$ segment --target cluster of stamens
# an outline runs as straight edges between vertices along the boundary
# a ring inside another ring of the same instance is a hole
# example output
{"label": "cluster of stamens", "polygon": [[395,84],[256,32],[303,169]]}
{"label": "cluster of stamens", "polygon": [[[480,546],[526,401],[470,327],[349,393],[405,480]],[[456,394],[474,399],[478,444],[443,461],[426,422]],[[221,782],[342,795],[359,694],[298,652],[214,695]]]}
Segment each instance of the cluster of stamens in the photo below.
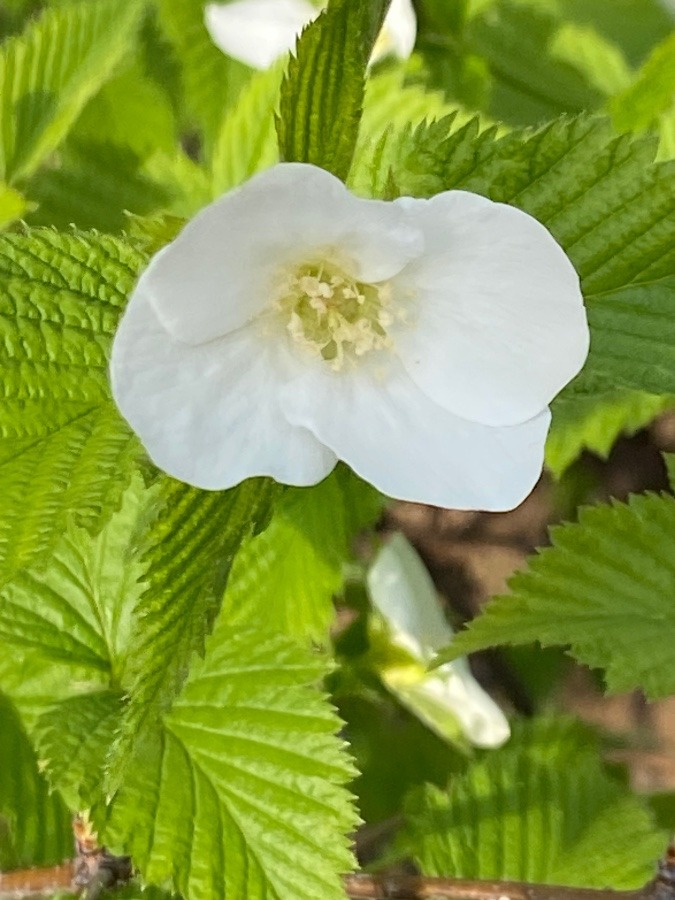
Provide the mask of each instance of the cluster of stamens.
{"label": "cluster of stamens", "polygon": [[361,357],[369,352],[392,346],[386,330],[395,321],[391,309],[391,290],[388,284],[366,284],[352,279],[336,266],[326,263],[308,263],[299,267],[286,277],[275,305],[284,315],[287,330],[295,342],[330,364],[333,369],[339,370],[349,358]]}

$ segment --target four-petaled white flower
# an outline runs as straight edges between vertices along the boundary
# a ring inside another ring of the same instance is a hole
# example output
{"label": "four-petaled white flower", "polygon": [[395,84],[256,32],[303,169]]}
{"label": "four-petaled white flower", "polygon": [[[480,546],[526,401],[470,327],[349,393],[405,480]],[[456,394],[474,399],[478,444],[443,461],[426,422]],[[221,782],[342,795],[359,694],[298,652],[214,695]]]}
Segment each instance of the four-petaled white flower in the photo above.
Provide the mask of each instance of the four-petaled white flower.
{"label": "four-petaled white flower", "polygon": [[502,510],[514,507],[527,495],[540,475],[549,420],[548,402],[580,369],[588,350],[588,327],[577,275],[562,249],[542,225],[521,210],[463,191],[447,191],[428,200],[405,198],[390,202],[357,198],[333,175],[308,164],[282,162],[205,207],[151,262],[136,286],[114,340],[111,369],[114,398],[156,464],[174,477],[204,489],[225,489],[250,476],[267,475],[291,485],[311,485],[325,478],[340,458],[388,496],[450,507]]}
{"label": "four-petaled white flower", "polygon": [[[226,54],[254,68],[266,69],[280,56],[294,48],[296,40],[303,27],[319,15],[322,10],[306,0],[236,0],[231,3],[209,3],[205,9],[205,24],[214,43]],[[416,36],[416,18],[411,0],[393,0],[371,57],[371,63],[391,53],[403,59],[409,58],[414,47]]]}
{"label": "four-petaled white flower", "polygon": [[376,614],[375,626],[371,628],[372,657],[376,662],[377,674],[390,691],[423,722],[443,739],[455,742],[460,731],[474,746],[489,748],[501,746],[510,736],[509,725],[502,711],[473,677],[466,659],[460,658],[429,671],[429,666],[437,652],[451,644],[454,633],[442,612],[431,577],[414,549],[402,534],[394,534],[381,549],[367,575],[368,592]]}

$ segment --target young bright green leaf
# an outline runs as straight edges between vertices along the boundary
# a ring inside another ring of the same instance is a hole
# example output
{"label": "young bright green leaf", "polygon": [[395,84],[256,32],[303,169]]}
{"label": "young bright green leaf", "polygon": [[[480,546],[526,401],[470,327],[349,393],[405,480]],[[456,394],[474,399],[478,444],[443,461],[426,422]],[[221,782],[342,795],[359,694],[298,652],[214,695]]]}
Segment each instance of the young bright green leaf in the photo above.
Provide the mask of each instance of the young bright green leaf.
{"label": "young bright green leaf", "polygon": [[316,487],[287,490],[277,503],[270,523],[264,531],[242,547],[235,559],[225,595],[223,620],[228,628],[249,626],[263,619],[269,628],[302,640],[309,639],[320,645],[326,645],[329,627],[334,616],[333,597],[343,586],[344,566],[350,557],[349,545],[356,532],[378,518],[382,502],[374,490],[347,471],[340,468]]}
{"label": "young bright green leaf", "polygon": [[186,679],[194,655],[203,654],[205,641],[220,608],[232,560],[241,543],[268,518],[277,487],[270,479],[251,479],[226,492],[206,492],[164,477],[157,486],[156,516],[153,523],[146,528],[141,551],[147,570],[144,577],[147,587],[135,609],[135,628],[129,654],[130,666],[124,680],[130,700],[111,777],[115,783],[128,762],[134,746],[147,728],[154,726],[161,712],[168,708]]}
{"label": "young bright green leaf", "polygon": [[214,197],[219,195],[243,182],[259,171],[263,170],[278,161],[278,150],[275,127],[275,111],[278,105],[283,66],[279,62],[267,70],[255,73],[223,120],[215,141],[211,166]]}
{"label": "young bright green leaf", "polygon": [[6,185],[0,184],[0,230],[20,218],[28,210],[28,205],[24,197],[16,190]]}
{"label": "young bright green leaf", "polygon": [[277,123],[281,160],[313,163],[331,172],[343,180],[347,178],[356,145],[364,98],[366,69],[389,4],[387,0],[371,0],[367,4],[357,0],[332,0],[327,9],[303,31],[297,45],[296,56],[291,58],[281,91],[280,113]]}
{"label": "young bright green leaf", "polygon": [[65,532],[52,551],[48,566],[21,571],[0,593],[0,688],[13,700],[44,764],[44,771],[52,787],[56,787],[74,811],[103,801],[103,766],[122,718],[122,690],[128,658],[133,611],[143,588],[142,578],[144,569],[134,552],[138,533],[152,503],[154,491],[145,489],[141,478],[137,475],[123,497],[122,505],[96,537],[68,522]]}
{"label": "young bright green leaf", "polygon": [[56,666],[61,665],[77,671],[81,691],[89,680],[93,688],[113,686],[119,689],[125,681],[129,647],[133,628],[133,610],[143,590],[144,567],[131,553],[148,506],[155,492],[144,490],[140,476],[136,476],[123,498],[122,505],[96,537],[68,522],[61,537],[51,551],[49,565],[20,571],[0,592],[0,639],[6,655],[11,655],[11,647],[31,646],[37,649]]}
{"label": "young bright green leaf", "polygon": [[[383,70],[373,73],[367,80],[364,99],[364,105],[359,134],[359,144],[377,139],[388,127],[402,128],[409,124],[416,125],[426,120],[436,120],[457,110],[455,105],[449,105],[442,92],[427,89],[423,83],[407,78],[411,68],[411,62],[387,65]],[[466,118],[472,117],[466,112]]]}
{"label": "young bright green leaf", "polygon": [[627,390],[619,390],[611,392],[589,395],[568,393],[561,396],[553,403],[553,418],[546,445],[546,465],[556,479],[587,449],[603,458],[607,458],[617,438],[622,435],[632,435],[652,422],[659,413],[675,407],[675,396],[649,394],[644,392]]}
{"label": "young bright green leaf", "polygon": [[176,119],[170,98],[144,70],[143,60],[136,59],[106,84],[84,109],[75,126],[74,135],[77,140],[99,144],[109,143],[121,148],[128,148],[142,160],[158,149],[170,154],[177,145],[178,140]]}
{"label": "young bright green leaf", "polygon": [[144,744],[143,755],[127,770],[118,796],[114,800],[108,840],[130,850],[146,881],[162,883],[168,880],[187,898],[234,898],[338,900],[344,896],[338,875],[354,866],[346,836],[358,822],[345,784],[354,773],[335,733],[341,724],[316,685],[326,669],[320,658],[280,637],[269,637],[260,628],[245,632],[230,632],[225,640],[208,642],[205,660],[195,662],[181,694],[157,731]]}
{"label": "young bright green leaf", "polygon": [[657,830],[645,804],[607,772],[600,759],[598,742],[588,728],[566,721],[545,719],[515,728],[510,744],[471,765],[465,774],[453,777],[446,792],[429,785],[410,796],[402,849],[413,856],[424,874],[475,879],[498,879],[616,889],[639,887],[648,881],[667,838]]}
{"label": "young bright green leaf", "polygon": [[609,107],[616,128],[621,131],[625,130],[642,131],[650,127],[661,114],[667,112],[675,101],[675,31],[669,37],[655,48],[631,85],[611,99]]}
{"label": "young bright green leaf", "polygon": [[104,769],[107,755],[112,744],[122,716],[123,698],[119,691],[101,690],[80,694],[75,694],[52,705],[41,715],[31,736],[42,763],[44,773],[52,787],[56,788],[72,810],[88,809],[103,801]]}
{"label": "young bright green leaf", "polygon": [[449,658],[491,646],[540,642],[543,646],[568,645],[573,656],[588,666],[604,669],[608,687],[612,692],[642,689],[651,699],[675,693],[675,611],[672,600],[675,584],[675,567],[672,550],[675,527],[675,500],[671,495],[634,495],[627,503],[581,509],[578,523],[551,528],[551,546],[532,558],[528,570],[516,573],[509,582],[510,594],[493,599],[467,630],[456,635],[451,647],[439,656]]}
{"label": "young bright green leaf", "polygon": [[46,781],[39,771],[36,757],[15,709],[6,697],[0,694],[0,814],[0,870],[32,865],[60,863],[71,855],[73,840],[69,814],[60,795],[50,792]]}
{"label": "young bright green leaf", "polygon": [[30,25],[23,35],[9,39],[0,50],[0,178],[11,182],[31,174],[64,137],[86,103],[109,78],[135,38],[144,6],[136,0],[97,0],[93,2],[67,3],[46,11],[36,23]]}
{"label": "young bright green leaf", "polygon": [[140,253],[118,240],[100,235],[59,234],[48,230],[36,230],[26,234],[0,234],[0,359],[3,370],[3,403],[0,412],[0,482],[4,499],[0,513],[0,581],[50,552],[64,530],[68,514],[87,527],[101,526],[118,504],[138,452],[137,443],[110,402],[107,371],[110,342],[121,311],[145,258]]}

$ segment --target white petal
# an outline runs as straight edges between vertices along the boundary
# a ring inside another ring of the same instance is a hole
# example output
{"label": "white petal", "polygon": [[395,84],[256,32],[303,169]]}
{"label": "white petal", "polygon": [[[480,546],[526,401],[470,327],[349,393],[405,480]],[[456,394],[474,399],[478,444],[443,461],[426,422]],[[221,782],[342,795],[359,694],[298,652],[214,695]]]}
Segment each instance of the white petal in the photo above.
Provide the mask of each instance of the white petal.
{"label": "white petal", "polygon": [[397,349],[412,379],[437,403],[460,416],[493,425],[515,424],[535,417],[581,368],[588,353],[589,333],[578,277],[569,259],[542,224],[518,209],[465,192],[450,191],[428,200],[403,199],[397,202],[425,232],[426,246],[424,257],[409,266],[401,277],[401,285],[415,293],[412,327],[402,327],[396,337]]}
{"label": "white petal", "polygon": [[367,574],[368,591],[372,602],[394,632],[408,635],[419,648],[418,655],[423,656],[423,648],[436,652],[449,644],[453,635],[453,631],[442,612],[439,604],[435,587],[430,575],[416,551],[402,533],[395,533],[379,551]]}
{"label": "white petal", "polygon": [[172,339],[159,322],[145,292],[139,287],[132,296],[115,337],[112,353],[111,376],[114,400],[157,466],[175,478],[206,490],[226,489],[251,476],[269,475],[286,484],[311,485],[320,481],[333,469],[337,458],[307,430],[289,425],[278,406],[278,390],[293,373],[293,360],[274,355],[275,345],[257,335],[252,328],[242,329],[222,339],[200,346],[191,346]]}
{"label": "white petal", "polygon": [[[449,644],[453,636],[453,631],[441,611],[434,585],[425,566],[414,549],[402,534],[394,534],[379,552],[367,575],[368,592],[373,605],[380,615],[391,643],[412,655],[423,669],[428,664],[436,651]],[[475,680],[465,659],[458,659],[414,679],[408,666],[399,672],[396,667],[384,668],[380,674],[385,683],[410,710],[444,739],[452,739],[457,724],[472,743],[481,747],[498,747],[510,736],[508,722],[500,709]]]}
{"label": "white petal", "polygon": [[236,0],[230,4],[212,3],[206,6],[204,15],[206,28],[217,47],[230,56],[254,68],[266,69],[280,56],[294,48],[297,36],[304,26],[321,12],[305,0]]}
{"label": "white petal", "polygon": [[315,259],[324,251],[330,257],[345,260],[358,280],[377,281],[396,275],[424,247],[420,231],[396,204],[358,198],[351,194],[340,180],[324,170],[308,164],[281,163],[256,176],[203,209],[170,244],[157,254],[139,281],[163,324],[177,339],[194,344],[217,338],[247,323],[270,303],[281,269]]}
{"label": "white petal", "polygon": [[282,402],[289,421],[309,429],[362,477],[391,497],[453,508],[501,511],[513,508],[527,496],[540,476],[550,415],[548,409],[526,423],[511,427],[492,427],[462,419],[436,405],[416,386],[391,354],[387,354],[390,371],[378,371],[364,364],[335,373],[319,362],[282,392]]}
{"label": "white petal", "polygon": [[416,16],[411,0],[392,0],[380,35],[376,43],[371,60],[371,64],[392,52],[401,59],[408,59],[412,53],[415,45],[417,28]]}
{"label": "white petal", "polygon": [[484,748],[494,748],[503,745],[510,735],[510,728],[502,711],[474,679],[465,660],[461,659],[435,670],[418,683],[402,686],[398,696],[423,721],[442,738],[446,738],[448,712],[458,721],[462,731],[473,745]]}

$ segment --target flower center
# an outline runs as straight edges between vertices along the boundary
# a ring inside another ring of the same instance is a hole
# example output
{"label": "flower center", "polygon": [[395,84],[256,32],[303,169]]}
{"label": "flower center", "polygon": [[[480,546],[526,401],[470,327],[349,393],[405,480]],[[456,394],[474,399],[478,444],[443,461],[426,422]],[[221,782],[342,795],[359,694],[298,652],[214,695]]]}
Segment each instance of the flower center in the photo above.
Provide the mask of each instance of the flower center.
{"label": "flower center", "polygon": [[286,320],[286,329],[294,341],[338,370],[342,368],[346,360],[361,357],[372,351],[390,347],[391,341],[387,334],[387,328],[394,320],[391,310],[391,287],[387,284],[368,284],[352,279],[336,266],[325,262],[303,264],[286,277],[275,304]]}

